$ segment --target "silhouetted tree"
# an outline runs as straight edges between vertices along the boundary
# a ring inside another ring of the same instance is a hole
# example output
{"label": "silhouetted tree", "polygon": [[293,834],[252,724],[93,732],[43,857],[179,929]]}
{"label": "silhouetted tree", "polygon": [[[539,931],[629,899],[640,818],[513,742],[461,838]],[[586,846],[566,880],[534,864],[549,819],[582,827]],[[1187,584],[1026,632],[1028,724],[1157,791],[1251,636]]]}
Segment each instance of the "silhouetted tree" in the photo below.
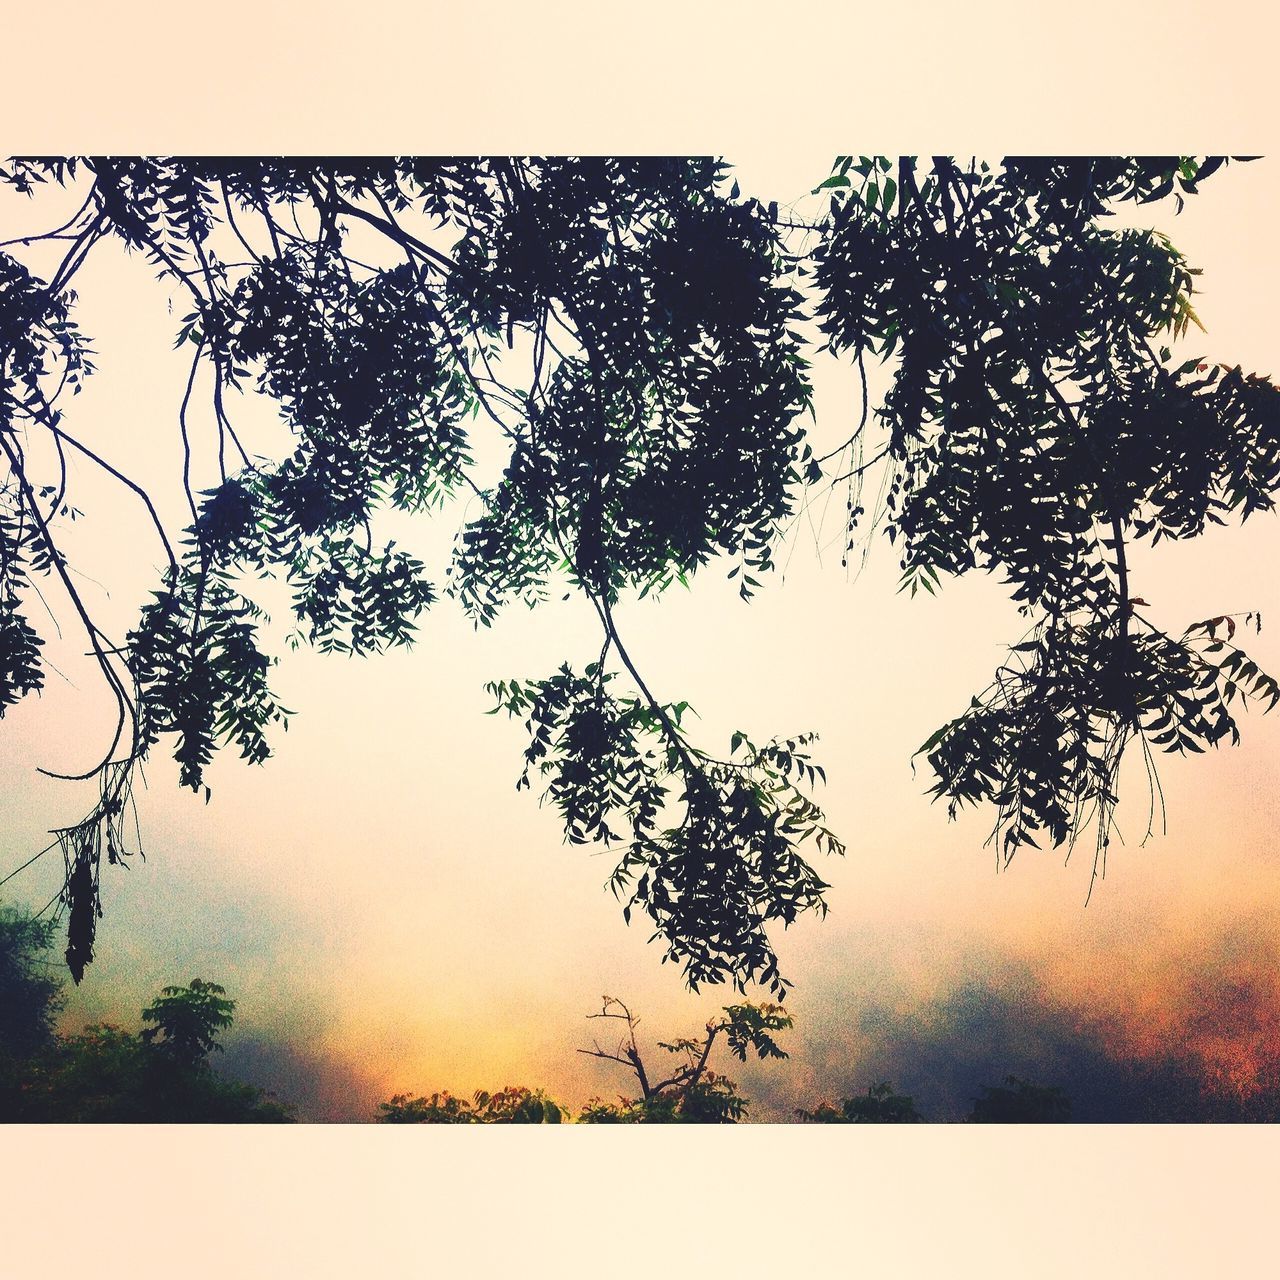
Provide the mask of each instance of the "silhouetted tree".
{"label": "silhouetted tree", "polygon": [[0,1058],[19,1059],[27,1057],[51,1043],[57,1014],[62,1006],[61,983],[52,967],[50,953],[54,944],[55,926],[52,921],[35,917],[28,912],[12,907],[0,907]]}
{"label": "silhouetted tree", "polygon": [[640,1020],[618,999],[605,996],[601,1012],[590,1017],[621,1022],[626,1031],[614,1050],[603,1049],[597,1041],[591,1049],[580,1049],[579,1053],[624,1065],[634,1075],[640,1090],[639,1097],[623,1098],[612,1104],[594,1098],[579,1116],[579,1123],[737,1123],[747,1115],[748,1101],[737,1092],[736,1082],[708,1068],[712,1047],[720,1036],[733,1056],[744,1062],[750,1050],[760,1059],[781,1059],[789,1056],[778,1046],[773,1034],[791,1028],[791,1017],[779,1005],[742,1003],[724,1008],[723,1015],[707,1022],[704,1036],[659,1043],[658,1048],[674,1056],[676,1064],[653,1070],[643,1060],[635,1035]]}
{"label": "silhouetted tree", "polygon": [[897,1094],[887,1081],[869,1086],[866,1094],[842,1100],[838,1105],[821,1104],[812,1111],[800,1110],[796,1113],[803,1121],[821,1123],[920,1123],[925,1119],[917,1110],[911,1096]]}
{"label": "silhouetted tree", "polygon": [[[1217,616],[1169,636],[1148,619],[1130,578],[1129,543],[1196,536],[1209,524],[1271,508],[1280,478],[1280,397],[1268,379],[1162,346],[1194,325],[1193,270],[1163,235],[1106,226],[1114,202],[1184,200],[1224,159],[1007,159],[996,166],[944,157],[840,157],[811,211],[744,199],[723,163],[704,159],[98,159],[11,161],[0,179],[30,196],[55,183],[83,199],[65,225],[0,247],[0,444],[9,472],[0,496],[0,710],[42,685],[41,641],[27,615],[38,584],[56,585],[115,699],[119,719],[94,776],[101,799],[83,820],[56,833],[66,863],[67,961],[77,981],[92,956],[101,863],[127,858],[126,820],[135,769],[162,737],[171,743],[183,784],[198,789],[220,744],[260,762],[285,712],[272,693],[245,580],[275,572],[291,586],[298,640],[359,654],[407,643],[440,590],[418,560],[373,534],[379,509],[429,510],[464,492],[472,503],[445,575],[447,592],[486,627],[509,600],[535,604],[561,583],[585,594],[600,620],[602,651],[586,668],[493,684],[497,705],[526,722],[531,735],[521,786],[538,779],[560,810],[569,841],[618,846],[612,890],[645,915],[691,983],[753,980],[786,991],[766,929],[825,905],[809,852],[842,849],[807,792],[821,776],[803,735],[759,745],[736,733],[726,754],[697,745],[683,725],[684,704],[655,695],[627,649],[614,609],[626,594],[658,592],[718,559],[747,597],[759,588],[787,520],[816,488],[846,491],[850,541],[863,518],[862,481],[875,471],[887,497],[878,513],[912,592],[979,568],[1004,576],[1029,624],[991,685],[921,747],[947,805],[991,804],[1003,857],[1041,837],[1062,845],[1096,817],[1098,859],[1108,846],[1121,755],[1136,738],[1150,767],[1156,750],[1192,752],[1238,737],[1232,703],[1280,701],[1280,688],[1235,646],[1236,619]],[[72,283],[94,246],[112,238],[146,259],[183,299],[177,339],[191,365],[178,420],[190,521],[180,538],[165,527],[148,492],[70,430],[61,403],[93,371],[90,344],[74,323]],[[120,642],[102,633],[60,549],[72,455],[107,474],[154,523],[158,589]],[[864,374],[862,413],[833,451],[817,454],[802,421],[812,401],[801,322],[816,315],[824,345]],[[295,435],[292,453],[267,460],[241,438],[236,394],[251,387],[274,401]],[[503,444],[506,468],[483,484],[470,459],[476,421]],[[202,418],[218,462],[206,481],[196,477],[197,394],[209,388]],[[865,395],[867,358],[892,362],[892,389],[877,407]],[[52,270],[28,264],[53,246]]]}
{"label": "silhouetted tree", "polygon": [[167,986],[158,998],[142,1012],[142,1022],[153,1024],[141,1032],[142,1039],[153,1047],[157,1053],[183,1067],[197,1066],[205,1061],[212,1052],[223,1050],[216,1037],[233,1022],[234,1001],[226,999],[224,987],[195,978],[185,987]]}
{"label": "silhouetted tree", "polygon": [[1061,1088],[1039,1086],[1009,1074],[1002,1085],[982,1087],[981,1096],[975,1100],[968,1121],[975,1123],[1064,1123],[1071,1119],[1071,1100]]}

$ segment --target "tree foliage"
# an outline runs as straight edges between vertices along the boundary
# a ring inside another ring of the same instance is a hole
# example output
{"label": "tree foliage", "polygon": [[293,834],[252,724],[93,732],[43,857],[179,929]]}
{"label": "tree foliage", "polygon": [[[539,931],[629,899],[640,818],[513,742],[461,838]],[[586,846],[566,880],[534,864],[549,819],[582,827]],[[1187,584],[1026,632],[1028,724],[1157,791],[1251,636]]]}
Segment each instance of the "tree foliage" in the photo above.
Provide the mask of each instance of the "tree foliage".
{"label": "tree foliage", "polygon": [[231,1025],[234,1005],[221,986],[197,979],[185,986],[169,986],[141,1015],[150,1026],[136,1033],[111,1024],[94,1025],[72,1034],[57,1034],[53,1024],[61,1005],[61,983],[51,975],[48,953],[53,945],[52,923],[8,907],[0,916],[0,1029],[0,1121],[32,1123],[272,1123],[292,1120],[292,1111],[259,1088],[220,1076],[209,1064],[209,1053],[221,1049],[216,1036]]}
{"label": "tree foliage", "polygon": [[482,1091],[475,1093],[471,1101],[454,1096],[447,1091],[434,1093],[428,1097],[400,1094],[379,1105],[378,1121],[382,1123],[419,1123],[442,1124],[508,1123],[529,1124],[559,1123],[567,1118],[567,1111],[539,1090],[532,1091],[522,1086],[511,1086],[492,1094]]}
{"label": "tree foliage", "polygon": [[868,1087],[866,1094],[844,1099],[837,1105],[823,1103],[811,1111],[800,1109],[797,1114],[801,1120],[813,1123],[918,1123],[924,1120],[910,1096],[898,1094],[889,1082],[879,1082]]}
{"label": "tree foliage", "polygon": [[1064,1123],[1071,1119],[1071,1100],[1061,1088],[1040,1086],[1010,1074],[1001,1085],[983,1087],[968,1118],[972,1123]]}
{"label": "tree foliage", "polygon": [[[547,780],[546,796],[559,808],[570,843],[624,842],[624,852],[608,884],[617,896],[626,898],[625,919],[638,904],[651,917],[667,947],[664,959],[683,961],[690,984],[732,977],[741,985],[751,978],[781,986],[775,959],[761,925],[777,919],[788,925],[804,910],[825,910],[821,892],[827,887],[799,852],[806,841],[819,851],[843,852],[841,843],[822,823],[822,813],[800,788],[823,775],[805,751],[813,735],[755,747],[741,732],[733,735],[728,759],[715,759],[679,735],[686,704],[649,705],[640,697],[617,698],[610,689],[612,676],[591,663],[581,678],[566,666],[552,678],[528,684],[512,681],[489,686],[502,710],[524,719],[531,737],[519,786],[529,786],[534,771]],[[678,826],[665,825],[677,798],[684,811]]]}
{"label": "tree foliage", "polygon": [[[1071,1120],[1072,1104],[1069,1095],[1060,1087],[1038,1085],[1010,1074],[1000,1085],[983,1085],[966,1121],[972,1123],[1022,1124],[1027,1123],[1065,1123]],[[801,1109],[796,1113],[802,1121],[814,1123],[920,1123],[926,1121],[910,1096],[898,1094],[888,1082],[871,1085],[865,1094],[843,1099],[839,1104],[822,1103],[812,1111]]]}
{"label": "tree foliage", "polygon": [[292,1110],[255,1086],[232,1080],[212,1070],[207,1063],[185,1065],[157,1052],[139,1035],[112,1024],[98,1024],[59,1039],[52,1051],[25,1062],[16,1079],[6,1082],[3,1119],[31,1123],[281,1123],[293,1120]]}
{"label": "tree foliage", "polygon": [[224,987],[195,978],[186,987],[172,986],[164,988],[160,996],[142,1012],[142,1022],[152,1024],[141,1031],[142,1038],[160,1054],[183,1066],[194,1066],[204,1061],[213,1052],[223,1050],[216,1037],[233,1022],[234,1001],[226,999]]}
{"label": "tree foliage", "polygon": [[51,966],[49,954],[54,942],[55,926],[51,920],[37,918],[19,908],[0,907],[0,1059],[24,1059],[52,1043],[56,1016],[62,1007],[61,982]]}
{"label": "tree foliage", "polygon": [[[1196,324],[1193,269],[1163,235],[1109,226],[1115,204],[1185,200],[1225,162],[1221,157],[963,160],[841,156],[808,209],[782,209],[742,196],[725,165],[707,159],[499,158],[425,160],[17,159],[0,170],[2,181],[34,198],[59,185],[83,200],[64,226],[0,246],[0,443],[9,471],[0,499],[0,712],[42,685],[44,667],[30,602],[52,586],[83,633],[119,712],[113,739],[96,767],[101,799],[81,822],[54,833],[66,863],[67,961],[77,980],[92,957],[101,864],[130,856],[126,825],[135,770],[161,740],[174,752],[183,784],[200,790],[213,752],[227,745],[259,763],[288,713],[272,693],[252,581],[271,574],[288,583],[299,642],[359,654],[410,643],[425,611],[447,594],[484,627],[512,600],[534,605],[565,585],[586,595],[600,620],[602,650],[594,663],[493,685],[497,704],[529,726],[524,785],[541,780],[573,841],[621,847],[611,884],[628,914],[639,909],[691,983],[757,981],[785,993],[767,928],[823,906],[823,884],[808,851],[841,851],[809,793],[820,775],[800,734],[757,748],[742,737],[722,759],[694,743],[676,703],[653,694],[619,634],[614,607],[720,562],[747,598],[761,586],[787,521],[817,489],[847,488],[850,527],[877,521],[900,551],[904,589],[936,591],[945,575],[999,572],[1029,622],[990,685],[921,747],[947,806],[991,805],[1002,857],[1041,840],[1069,844],[1094,821],[1099,867],[1110,839],[1121,755],[1137,739],[1146,760],[1236,740],[1239,706],[1280,701],[1280,687],[1234,645],[1235,619],[1210,619],[1168,636],[1149,621],[1129,579],[1128,545],[1177,538],[1272,507],[1280,475],[1279,398],[1269,379],[1169,349]],[[89,252],[110,239],[146,260],[182,300],[176,343],[191,363],[177,418],[190,523],[173,537],[147,491],[67,429],[62,404],[92,371],[91,344],[75,325],[73,280]],[[158,587],[127,635],[113,640],[98,626],[62,550],[71,453],[104,472],[154,523]],[[863,412],[834,450],[818,455],[807,429],[811,318],[826,349],[863,373]],[[465,492],[470,503],[449,565],[430,567],[374,533],[380,510],[426,512]],[[236,426],[241,392],[267,396],[292,430],[292,451],[266,459]],[[873,412],[866,391],[866,361],[886,361],[892,387]],[[499,442],[505,465],[492,479],[472,458],[481,437]],[[195,439],[215,442],[217,474],[198,477]],[[886,498],[868,517],[861,486],[877,472]],[[59,250],[53,269],[38,274],[29,250]]]}
{"label": "tree foliage", "polygon": [[1094,812],[1101,855],[1109,841],[1119,759],[1131,737],[1168,751],[1196,751],[1238,735],[1230,704],[1234,698],[1280,702],[1280,687],[1200,622],[1175,639],[1146,621],[1128,581],[1126,543],[1196,536],[1213,523],[1271,508],[1280,473],[1280,401],[1270,380],[1195,359],[1176,361],[1158,340],[1198,322],[1190,300],[1195,274],[1165,236],[1106,227],[1107,202],[1190,191],[1219,164],[1182,161],[1172,173],[1152,162],[1020,160],[967,172],[940,158],[921,185],[912,164],[843,166],[846,184],[816,270],[827,294],[818,307],[833,347],[855,354],[899,352],[899,363],[880,417],[889,464],[887,533],[901,545],[904,581],[914,588],[977,568],[1001,572],[1034,625],[988,688],[922,747],[951,808],[981,801],[994,803],[1004,859],[1043,832],[1055,846],[1070,840]]}

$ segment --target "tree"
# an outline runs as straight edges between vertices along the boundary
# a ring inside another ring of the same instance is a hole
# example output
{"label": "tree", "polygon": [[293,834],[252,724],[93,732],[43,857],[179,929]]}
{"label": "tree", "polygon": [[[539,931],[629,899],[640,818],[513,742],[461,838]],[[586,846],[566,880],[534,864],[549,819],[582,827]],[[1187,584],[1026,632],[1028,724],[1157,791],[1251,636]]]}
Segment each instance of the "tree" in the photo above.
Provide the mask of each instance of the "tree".
{"label": "tree", "polygon": [[837,1106],[823,1103],[812,1111],[799,1110],[797,1114],[802,1121],[820,1123],[921,1123],[924,1119],[916,1109],[913,1099],[909,1096],[897,1094],[887,1081],[869,1086],[866,1094],[842,1100]]}
{"label": "tree", "polygon": [[793,1019],[778,1005],[744,1003],[726,1007],[722,1016],[707,1022],[704,1036],[659,1043],[659,1048],[673,1056],[677,1064],[653,1075],[646,1067],[636,1041],[637,1018],[621,1000],[605,996],[601,1012],[590,1017],[621,1022],[626,1028],[622,1039],[613,1051],[602,1048],[598,1042],[579,1053],[624,1065],[634,1074],[641,1096],[608,1103],[593,1099],[578,1118],[581,1123],[737,1123],[745,1117],[749,1105],[732,1080],[707,1068],[713,1045],[721,1035],[733,1056],[744,1062],[750,1049],[761,1059],[781,1059],[789,1056],[775,1043],[774,1033],[791,1028]]}
{"label": "tree", "polygon": [[980,1098],[975,1100],[968,1121],[975,1123],[1064,1123],[1071,1119],[1071,1100],[1061,1088],[1036,1085],[1013,1075],[1008,1075],[1001,1086],[983,1086]]}
{"label": "tree", "polygon": [[[747,598],[760,588],[787,520],[819,490],[846,492],[849,538],[867,518],[861,485],[877,472],[886,500],[870,516],[899,548],[904,586],[914,593],[978,568],[1003,575],[1028,622],[990,686],[921,746],[947,809],[987,803],[1003,859],[1040,839],[1067,845],[1094,824],[1097,873],[1106,858],[1121,758],[1136,739],[1153,778],[1157,752],[1195,752],[1239,737],[1234,712],[1250,701],[1275,706],[1280,690],[1235,644],[1236,617],[1192,621],[1180,637],[1158,630],[1129,578],[1129,543],[1198,536],[1208,524],[1271,509],[1280,479],[1280,398],[1269,379],[1164,346],[1196,325],[1193,270],[1164,236],[1105,225],[1116,202],[1184,201],[1225,158],[959,160],[844,156],[821,184],[814,209],[779,209],[742,196],[726,165],[706,159],[13,160],[0,178],[33,198],[58,185],[84,198],[65,225],[0,246],[0,443],[9,471],[0,506],[0,711],[41,686],[44,671],[30,597],[52,585],[92,651],[119,714],[104,755],[75,776],[97,778],[101,798],[82,821],[54,833],[65,861],[68,965],[77,981],[92,958],[100,869],[136,851],[125,833],[135,771],[162,738],[173,748],[183,784],[199,790],[214,750],[227,744],[259,763],[287,713],[271,693],[252,581],[276,573],[290,585],[299,643],[361,654],[408,643],[440,591],[422,563],[374,534],[379,510],[428,511],[465,492],[475,504],[444,575],[446,592],[485,627],[513,599],[533,605],[561,586],[584,593],[600,619],[601,653],[582,669],[492,683],[496,703],[530,730],[521,787],[539,781],[562,814],[567,840],[617,848],[612,892],[645,916],[690,983],[755,981],[786,993],[767,929],[826,907],[812,853],[843,851],[810,793],[822,776],[803,734],[758,745],[735,733],[726,754],[697,744],[683,724],[689,704],[655,695],[631,657],[614,615],[623,596],[658,592],[718,560]],[[62,405],[92,371],[92,347],[75,325],[73,280],[94,246],[113,237],[144,258],[185,302],[176,337],[191,366],[177,420],[190,524],[175,537],[148,491],[70,431]],[[71,453],[102,471],[153,522],[159,585],[124,638],[100,628],[59,545],[72,507],[65,462]],[[802,420],[811,406],[805,317],[817,318],[821,346],[863,374],[862,413],[834,450],[817,453]],[[253,389],[274,401],[295,435],[293,452],[272,460],[250,452],[235,424],[240,395]],[[477,429],[502,442],[506,469],[482,488],[470,452]],[[202,481],[194,471],[200,399],[217,471]],[[889,364],[892,388],[873,410],[865,381],[869,358]],[[59,259],[43,276],[23,259],[53,246]]]}
{"label": "tree", "polygon": [[62,1006],[61,983],[53,970],[49,955],[54,943],[55,926],[52,921],[36,917],[25,911],[8,906],[0,908],[0,1060],[21,1060],[48,1046],[53,1039],[55,1019]]}
{"label": "tree", "polygon": [[23,1057],[12,1056],[0,1065],[0,1121],[86,1123],[275,1123],[293,1120],[292,1110],[256,1087],[226,1078],[212,1070],[208,1054],[221,1048],[215,1036],[231,1025],[234,1004],[218,985],[194,978],[187,987],[170,986],[142,1013],[143,1021],[155,1024],[136,1034],[108,1023],[91,1026],[71,1035],[51,1035]]}

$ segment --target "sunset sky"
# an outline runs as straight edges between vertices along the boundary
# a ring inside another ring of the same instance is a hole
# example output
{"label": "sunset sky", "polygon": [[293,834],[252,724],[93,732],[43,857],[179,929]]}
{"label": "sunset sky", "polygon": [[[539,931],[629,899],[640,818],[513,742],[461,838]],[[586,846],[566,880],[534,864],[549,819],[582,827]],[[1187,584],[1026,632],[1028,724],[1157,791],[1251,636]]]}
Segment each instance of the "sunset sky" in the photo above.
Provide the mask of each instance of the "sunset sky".
{"label": "sunset sky", "polygon": [[[976,1087],[1012,1072],[1072,1090],[1105,1077],[1106,1065],[1188,1046],[1213,1078],[1245,1088],[1280,1052],[1280,857],[1275,846],[1280,718],[1247,717],[1241,747],[1160,764],[1169,832],[1142,844],[1149,798],[1141,766],[1130,770],[1118,820],[1124,834],[1086,908],[1092,853],[1087,839],[1065,867],[1061,852],[1025,850],[998,875],[985,810],[953,822],[926,798],[927,769],[912,770],[911,752],[981,689],[1024,628],[998,579],[974,575],[914,600],[897,593],[897,555],[882,536],[842,569],[840,493],[796,519],[774,580],[748,605],[714,565],[660,601],[630,602],[617,611],[629,647],[659,698],[692,703],[700,743],[721,747],[736,728],[756,739],[813,730],[829,784],[819,797],[849,853],[818,868],[830,884],[830,915],[773,936],[794,991],[788,1062],[733,1067],[758,1120],[790,1120],[795,1110],[890,1078],[936,1119],[962,1115]],[[600,649],[595,616],[577,599],[509,613],[479,634],[447,598],[425,615],[415,648],[361,661],[288,650],[278,597],[266,589],[281,701],[297,713],[261,769],[224,752],[211,769],[212,802],[183,791],[161,743],[137,797],[147,859],[105,870],[97,958],[67,1004],[67,1026],[105,1019],[130,1025],[158,987],[197,976],[222,983],[239,1004],[222,1066],[297,1103],[305,1119],[368,1120],[390,1094],[539,1085],[570,1106],[630,1091],[624,1075],[583,1055],[603,993],[623,998],[641,1014],[647,1042],[694,1034],[731,992],[692,993],[604,889],[611,855],[564,845],[555,814],[515,787],[525,735],[520,725],[487,715],[486,680],[549,675],[562,661],[589,662]],[[67,412],[68,428],[152,487],[175,528],[182,523],[176,412],[187,368],[172,348],[177,316],[144,262],[102,243],[78,276],[78,321],[93,338],[100,369]],[[1280,191],[1280,163],[1264,160],[1222,171],[1175,218],[1171,204],[1123,213],[1127,221],[1160,227],[1203,273],[1187,354],[1276,374],[1280,264],[1266,246]],[[44,693],[9,712],[0,729],[0,875],[87,808],[87,793],[36,773],[37,766],[74,773],[96,760],[110,711],[87,663],[44,620],[52,670]],[[1132,587],[1171,632],[1213,615],[1261,610],[1265,629],[1245,645],[1263,668],[1280,673],[1280,523],[1263,516],[1183,545],[1131,550]],[[74,501],[85,511],[68,542],[104,617],[122,632],[152,584],[155,552],[139,513],[78,469]],[[826,176],[827,154],[744,156],[737,173],[744,192],[789,203]],[[848,435],[859,394],[853,371],[815,353],[818,439]],[[431,561],[439,582],[462,502],[430,521],[392,521],[387,528]],[[62,206],[5,195],[0,205],[0,239],[53,226]],[[56,851],[5,886],[10,899],[38,908],[57,892],[62,870]],[[241,418],[263,453],[283,439],[269,407],[244,405]]]}

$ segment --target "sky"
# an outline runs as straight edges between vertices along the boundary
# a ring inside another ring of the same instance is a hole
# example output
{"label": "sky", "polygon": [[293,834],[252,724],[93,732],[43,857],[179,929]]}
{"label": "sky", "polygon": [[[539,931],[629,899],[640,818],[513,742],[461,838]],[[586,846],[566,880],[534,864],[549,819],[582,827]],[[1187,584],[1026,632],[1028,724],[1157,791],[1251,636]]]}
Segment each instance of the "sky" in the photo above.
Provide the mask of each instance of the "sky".
{"label": "sky", "polygon": [[[1119,819],[1126,836],[1088,902],[1090,855],[1026,850],[998,874],[982,811],[950,824],[910,754],[983,685],[1023,627],[997,579],[973,575],[931,597],[896,594],[896,556],[883,537],[842,569],[837,499],[797,521],[773,582],[748,605],[714,565],[660,601],[629,602],[617,615],[631,652],[660,698],[691,702],[701,743],[814,730],[829,783],[820,797],[849,854],[822,863],[831,914],[773,935],[792,991],[788,1062],[733,1067],[760,1120],[788,1120],[802,1107],[891,1079],[940,1119],[962,1114],[975,1089],[1012,1071],[1046,1083],[1123,1090],[1122,1065],[1186,1048],[1223,1087],[1246,1087],[1279,1052],[1280,861],[1274,847],[1280,719],[1248,718],[1241,747],[1161,764],[1169,832],[1142,844],[1148,801],[1142,771],[1128,777]],[[621,997],[642,1016],[642,1044],[695,1033],[732,993],[692,993],[604,889],[609,857],[564,845],[555,815],[516,788],[523,729],[491,715],[484,682],[589,661],[600,647],[594,617],[577,600],[509,613],[478,634],[447,599],[426,615],[415,648],[363,661],[288,650],[278,626],[276,688],[296,715],[261,769],[223,753],[211,770],[212,802],[177,789],[175,766],[157,750],[138,798],[147,859],[103,874],[105,908],[95,962],[67,1004],[67,1026],[104,1019],[130,1024],[158,987],[197,976],[224,984],[238,1004],[223,1066],[296,1102],[307,1119],[362,1120],[391,1094],[539,1085],[571,1106],[630,1091],[621,1072],[574,1051],[590,1045],[602,995]],[[177,412],[186,368],[171,349],[177,316],[143,262],[102,244],[78,276],[80,325],[93,336],[101,368],[67,412],[67,427],[147,482],[179,525]],[[1175,218],[1172,207],[1126,212],[1126,219],[1165,229],[1203,275],[1189,354],[1274,373],[1280,266],[1265,250],[1268,215],[1280,194],[1280,166],[1265,160],[1220,172]],[[49,630],[49,655],[65,675],[7,715],[0,733],[0,868],[14,867],[87,806],[84,792],[36,774],[36,766],[71,771],[93,763],[109,712],[81,657]],[[1264,516],[1183,545],[1133,549],[1131,579],[1155,619],[1176,632],[1200,618],[1253,609],[1280,620],[1277,520]],[[148,589],[155,553],[141,518],[81,472],[74,550],[104,615],[126,624]],[[743,191],[788,202],[825,176],[830,157],[799,152],[739,158]],[[857,414],[853,371],[815,357],[817,432],[838,440]],[[395,532],[440,563],[465,512],[460,505]],[[14,899],[39,907],[58,889],[56,852],[5,887]],[[0,239],[56,221],[37,205],[5,197]],[[284,438],[267,407],[243,406],[257,448],[267,452]],[[1247,644],[1264,669],[1280,670],[1275,628]]]}

